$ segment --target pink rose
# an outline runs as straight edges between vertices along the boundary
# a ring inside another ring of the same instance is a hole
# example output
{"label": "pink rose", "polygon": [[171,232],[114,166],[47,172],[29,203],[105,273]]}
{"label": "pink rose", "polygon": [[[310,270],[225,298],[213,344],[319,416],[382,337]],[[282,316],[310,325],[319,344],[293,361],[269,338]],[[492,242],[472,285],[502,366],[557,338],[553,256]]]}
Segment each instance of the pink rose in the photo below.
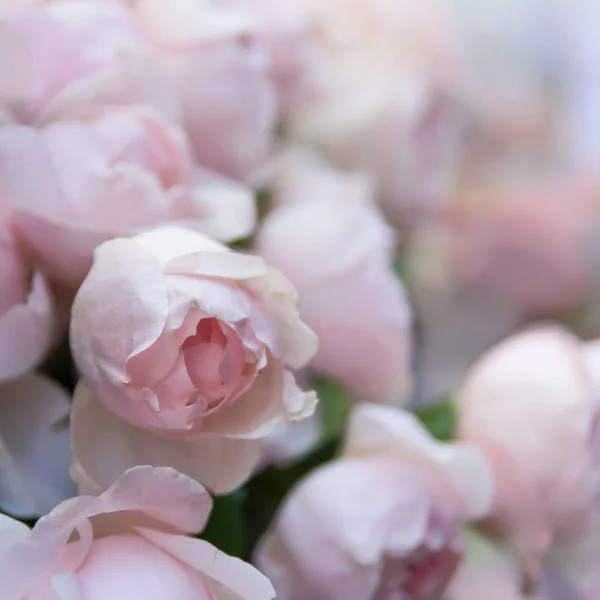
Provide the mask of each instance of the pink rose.
{"label": "pink rose", "polygon": [[600,457],[598,439],[599,404],[581,344],[573,335],[557,326],[547,325],[514,335],[489,351],[472,367],[458,395],[459,418],[458,433],[460,439],[476,443],[486,454],[493,468],[496,484],[493,509],[485,525],[489,532],[507,541],[518,560],[520,568],[533,584],[539,582],[542,562],[549,550],[570,544],[588,530],[594,522],[595,502],[600,486],[598,471]]}
{"label": "pink rose", "polygon": [[180,222],[227,240],[246,235],[254,225],[254,202],[251,192],[239,186],[193,169],[190,155],[183,132],[166,122],[151,108],[133,106],[121,108],[91,109],[71,119],[50,124],[40,129],[16,125],[0,127],[0,178],[1,202],[16,211],[15,219],[19,230],[38,262],[44,265],[51,276],[74,287],[82,281],[90,266],[94,247],[109,238],[132,234],[165,221]]}
{"label": "pink rose", "polygon": [[[106,487],[122,470],[139,463],[173,466],[218,492],[227,492],[241,484],[258,460],[261,439],[280,422],[301,419],[312,414],[316,401],[315,392],[300,392],[286,366],[301,368],[316,351],[316,335],[299,319],[294,289],[282,275],[258,257],[238,254],[198,233],[178,228],[162,228],[128,239],[114,239],[96,249],[94,265],[74,300],[71,324],[71,347],[83,381],[74,399],[73,426],[74,475],[79,485]],[[105,446],[106,435],[113,440],[109,449]]]}
{"label": "pink rose", "polygon": [[412,238],[408,253],[412,297],[421,336],[420,355],[424,398],[429,400],[446,394],[460,384],[469,366],[484,352],[522,324],[536,317],[554,315],[579,308],[589,296],[592,270],[592,239],[594,218],[590,206],[594,197],[594,182],[564,174],[489,175],[462,191],[458,203],[444,214],[434,226],[421,228]]}
{"label": "pink rose", "polygon": [[17,243],[12,222],[0,209],[0,382],[19,377],[37,365],[45,356],[53,341],[55,330],[55,315],[52,297],[48,286],[43,276],[38,270],[30,268]]}
{"label": "pink rose", "polygon": [[290,116],[286,121],[286,131],[293,140],[321,149],[334,164],[343,168],[365,171],[373,177],[390,219],[399,222],[448,200],[455,163],[460,154],[464,125],[464,112],[452,98],[465,85],[461,52],[444,4],[435,0],[415,3],[409,0],[302,0],[307,16],[311,57],[307,59],[306,76]]}
{"label": "pink rose", "polygon": [[277,117],[277,95],[270,73],[271,64],[269,47],[257,16],[246,3],[195,2],[188,0],[173,0],[167,5],[159,0],[141,0],[134,8],[138,21],[148,40],[153,44],[155,53],[170,75],[181,108],[182,122],[190,138],[196,159],[205,166],[227,176],[240,180],[255,182],[269,155]]}
{"label": "pink rose", "polygon": [[360,400],[391,402],[407,398],[411,384],[411,311],[404,289],[392,270],[393,234],[371,201],[372,193],[366,181],[358,175],[341,172],[302,160],[288,169],[276,184],[274,203],[284,205],[268,214],[257,236],[257,250],[269,262],[282,270],[298,290],[302,317],[320,338],[319,349],[309,366],[316,371],[339,379]]}
{"label": "pink rose", "polygon": [[66,391],[51,380],[41,375],[29,374],[22,378],[0,385],[0,507],[11,514],[26,517],[43,515],[59,502],[74,494],[74,487],[69,475],[70,448],[67,421],[70,409],[70,398]]}
{"label": "pink rose", "polygon": [[144,38],[129,7],[125,3],[111,0],[61,0],[40,3],[1,15],[0,45],[0,104],[7,104],[20,122],[42,124],[67,113],[72,109],[98,101],[123,104],[142,101],[174,115],[176,114],[175,98],[168,86],[168,78],[150,54],[151,49]]}
{"label": "pink rose", "polygon": [[482,516],[487,510],[491,495],[491,480],[486,463],[477,450],[461,445],[442,445],[433,440],[412,415],[390,407],[366,404],[354,409],[342,458],[312,472],[293,489],[259,547],[256,564],[272,580],[280,600],[303,600],[310,597],[325,600],[381,600],[392,598],[431,600],[439,598],[455,569],[461,554],[460,525],[463,520]]}
{"label": "pink rose", "polygon": [[492,177],[465,193],[464,206],[459,206],[450,217],[450,226],[454,239],[454,257],[459,285],[485,287],[504,297],[506,302],[528,316],[545,315],[578,308],[585,298],[590,285],[592,217],[591,209],[597,188],[593,181],[562,174],[551,175]]}
{"label": "pink rose", "polygon": [[118,600],[176,598],[182,600],[224,600],[232,598],[243,600],[271,600],[274,596],[273,588],[267,579],[252,567],[240,560],[226,555],[207,542],[186,536],[203,529],[211,512],[211,499],[202,486],[171,469],[140,466],[126,472],[108,490],[98,497],[80,496],[64,502],[39,521],[31,531],[23,524],[0,515],[0,527],[3,533],[0,543],[0,599],[5,600],[48,598],[95,600],[105,599]]}

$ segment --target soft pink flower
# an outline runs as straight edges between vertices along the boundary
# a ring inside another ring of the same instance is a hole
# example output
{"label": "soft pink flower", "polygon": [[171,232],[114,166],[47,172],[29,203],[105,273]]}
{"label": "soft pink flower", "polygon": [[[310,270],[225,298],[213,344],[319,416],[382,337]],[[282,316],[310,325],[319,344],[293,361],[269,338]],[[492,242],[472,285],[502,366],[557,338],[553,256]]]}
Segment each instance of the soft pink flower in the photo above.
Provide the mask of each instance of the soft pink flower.
{"label": "soft pink flower", "polygon": [[584,300],[590,285],[592,217],[590,207],[597,189],[593,181],[562,174],[554,175],[538,175],[499,177],[493,176],[464,195],[464,206],[459,206],[451,216],[450,227],[454,236],[453,259],[456,265],[458,285],[485,287],[506,298],[506,302],[527,315],[544,315],[577,308]]}
{"label": "soft pink flower", "polygon": [[560,174],[551,176],[545,173],[517,175],[512,171],[502,175],[490,174],[462,191],[456,205],[441,215],[436,224],[421,228],[411,239],[408,255],[411,291],[421,338],[420,355],[424,398],[431,399],[446,394],[460,384],[467,369],[482,353],[525,322],[537,317],[549,316],[578,309],[589,295],[592,271],[592,241],[594,217],[589,205],[594,197],[593,182]]}
{"label": "soft pink flower", "polygon": [[42,123],[68,113],[71,109],[99,101],[123,104],[142,101],[176,116],[175,96],[169,88],[167,76],[151,56],[150,47],[144,38],[128,5],[115,0],[61,0],[53,2],[45,2],[1,15],[0,40],[0,103],[10,107],[19,121],[27,123]]}
{"label": "soft pink flower", "polygon": [[26,517],[43,515],[59,502],[72,495],[74,488],[69,476],[70,447],[66,420],[70,409],[70,399],[68,393],[50,379],[36,374],[29,374],[20,379],[0,385],[0,507],[11,514]]}
{"label": "soft pink flower", "polygon": [[92,600],[157,600],[169,597],[181,600],[271,600],[274,596],[273,588],[267,579],[252,567],[240,560],[226,555],[207,542],[186,536],[203,529],[211,511],[211,497],[199,484],[171,469],[140,466],[126,472],[108,490],[98,497],[80,496],[64,502],[39,521],[31,531],[23,524],[0,515],[0,599],[5,600],[49,598]]}
{"label": "soft pink flower", "polygon": [[435,0],[416,2],[409,0],[303,0],[307,16],[312,55],[307,62],[307,74],[291,115],[286,121],[288,134],[295,140],[322,149],[335,164],[344,168],[364,170],[373,176],[390,217],[395,221],[403,221],[415,211],[420,212],[447,200],[455,163],[460,153],[464,118],[463,111],[452,98],[462,82],[462,60],[449,18],[442,3]]}
{"label": "soft pink flower", "polygon": [[55,330],[55,314],[51,293],[43,276],[38,270],[30,268],[23,253],[18,246],[12,223],[9,218],[0,211],[0,382],[19,377],[37,365],[45,356],[53,342]]}
{"label": "soft pink flower", "polygon": [[20,232],[38,262],[44,265],[51,276],[74,286],[82,281],[91,264],[93,249],[101,242],[114,237],[133,234],[144,229],[167,221],[178,222],[227,240],[246,235],[254,225],[254,199],[247,189],[207,173],[194,171],[183,132],[168,123],[150,108],[135,106],[91,109],[69,119],[50,124],[40,129],[17,125],[0,126],[0,202],[16,211],[15,219]]}
{"label": "soft pink flower", "polygon": [[[317,401],[314,392],[300,392],[287,365],[295,369],[304,365],[317,349],[316,335],[299,319],[294,288],[282,275],[258,257],[236,253],[198,233],[178,228],[162,228],[128,239],[114,239],[96,249],[94,265],[74,300],[71,324],[71,346],[82,380],[74,402],[73,423],[75,478],[81,486],[93,482],[104,488],[125,468],[144,462],[174,466],[219,492],[228,491],[240,484],[258,460],[261,439],[281,421],[301,419],[311,414]],[[112,441],[109,448],[105,444],[108,435]]]}
{"label": "soft pink flower", "polygon": [[181,110],[183,124],[189,136],[197,160],[202,164],[224,175],[246,181],[255,181],[268,158],[277,118],[277,93],[271,77],[270,48],[257,16],[246,3],[196,2],[192,0],[173,0],[167,4],[158,0],[140,0],[134,8],[139,24],[171,77]]}
{"label": "soft pink flower", "polygon": [[482,516],[487,511],[491,495],[491,480],[485,460],[475,449],[460,445],[442,445],[432,439],[412,415],[390,407],[367,404],[354,409],[342,458],[313,472],[293,489],[259,547],[256,564],[271,578],[280,600],[302,600],[308,598],[327,600],[382,600],[394,597],[427,600],[438,598],[451,577],[460,557],[461,547],[459,532],[461,521]]}
{"label": "soft pink flower", "polygon": [[581,345],[573,335],[557,326],[547,325],[514,335],[489,351],[474,365],[458,395],[459,410],[458,433],[460,439],[477,443],[486,454],[493,468],[496,482],[494,505],[486,526],[491,533],[507,541],[515,554],[524,573],[534,584],[540,580],[542,559],[552,547],[569,544],[586,532],[594,522],[595,499],[600,488],[599,471],[598,432],[599,404]]}
{"label": "soft pink flower", "polygon": [[358,400],[390,402],[403,400],[411,389],[411,313],[404,289],[392,269],[393,234],[371,201],[372,191],[362,177],[301,160],[285,170],[284,175],[276,183],[274,203],[283,205],[267,215],[257,237],[257,250],[269,262],[282,270],[299,292],[300,310],[303,318],[319,337],[319,349],[309,366],[316,371],[337,378],[348,387]]}

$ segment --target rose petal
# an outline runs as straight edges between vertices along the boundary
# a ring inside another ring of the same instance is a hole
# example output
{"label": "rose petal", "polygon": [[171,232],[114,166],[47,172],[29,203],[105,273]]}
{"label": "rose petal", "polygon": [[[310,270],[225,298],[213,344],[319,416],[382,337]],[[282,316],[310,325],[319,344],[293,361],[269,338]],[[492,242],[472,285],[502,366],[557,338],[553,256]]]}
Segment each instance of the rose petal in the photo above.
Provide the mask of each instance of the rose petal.
{"label": "rose petal", "polygon": [[[111,386],[121,386],[130,379],[124,368],[128,359],[144,350],[157,340],[164,328],[168,314],[168,301],[165,278],[158,262],[141,244],[129,239],[117,239],[96,248],[94,264],[74,300],[71,322],[71,346],[75,362],[93,387],[109,395]],[[127,256],[127,261],[122,261],[122,256]]]}
{"label": "rose petal", "polygon": [[0,318],[0,381],[18,377],[36,366],[45,356],[54,340],[56,318],[50,290],[41,273],[37,272],[33,276],[30,293],[25,303],[15,305]]}
{"label": "rose petal", "polygon": [[[38,578],[52,567],[74,529],[85,534],[85,548],[77,548],[76,569],[84,558],[91,545],[91,531],[90,518],[103,515],[102,521],[95,523],[101,528],[95,533],[129,533],[137,526],[148,525],[148,519],[162,524],[179,533],[187,533],[199,531],[206,523],[211,507],[211,499],[202,486],[170,468],[158,468],[147,466],[137,466],[122,474],[105,493],[98,496],[81,496],[65,501],[49,514],[38,521],[28,537],[6,549],[5,553],[0,556],[0,576],[3,598],[20,598],[27,593]],[[122,520],[123,512],[128,516]]]}
{"label": "rose petal", "polygon": [[415,416],[410,413],[391,407],[367,403],[363,403],[354,408],[348,424],[344,450],[345,455],[357,455],[382,452],[401,453],[409,456],[415,454],[425,456],[439,465],[446,473],[464,504],[465,515],[472,519],[480,518],[486,515],[491,507],[493,488],[491,470],[484,456],[476,447],[466,443],[442,444],[433,439]]}
{"label": "rose petal", "polygon": [[270,600],[276,597],[270,581],[255,568],[239,559],[227,555],[205,541],[181,536],[168,535],[155,530],[139,528],[138,533],[181,561],[199,571],[211,580],[211,587],[215,590],[217,598],[224,600],[231,598],[231,600]]}
{"label": "rose petal", "polygon": [[[260,453],[260,440],[241,440],[215,435],[202,435],[189,439],[170,439],[133,427],[107,410],[83,386],[79,386],[74,399],[71,419],[73,460],[72,473],[82,492],[94,493],[108,487],[120,473],[138,464],[148,464],[170,466],[195,479],[216,493],[228,493],[243,483],[258,461]],[[112,443],[107,446],[105,442],[108,437]]]}

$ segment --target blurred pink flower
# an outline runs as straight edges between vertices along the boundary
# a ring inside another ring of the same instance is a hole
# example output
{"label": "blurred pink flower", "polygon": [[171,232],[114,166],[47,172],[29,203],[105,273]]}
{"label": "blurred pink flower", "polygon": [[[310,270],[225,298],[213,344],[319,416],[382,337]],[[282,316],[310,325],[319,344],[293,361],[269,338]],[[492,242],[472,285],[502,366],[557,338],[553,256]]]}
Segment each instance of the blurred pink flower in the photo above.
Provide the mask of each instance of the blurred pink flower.
{"label": "blurred pink flower", "polygon": [[485,525],[490,533],[507,541],[517,558],[520,568],[534,585],[540,581],[543,559],[552,547],[570,544],[588,530],[594,522],[595,502],[600,486],[598,466],[600,458],[598,436],[599,403],[581,345],[573,335],[558,326],[546,325],[514,335],[484,354],[471,370],[458,395],[458,434],[460,439],[476,443],[486,453],[494,471],[496,485],[493,509]]}
{"label": "blurred pink flower", "polygon": [[409,0],[301,0],[307,14],[310,54],[306,61],[306,73],[285,130],[293,140],[321,149],[334,164],[343,168],[368,172],[373,177],[389,217],[397,223],[438,205],[448,199],[463,136],[464,114],[455,99],[465,76],[460,47],[442,3],[434,0],[415,3]]}
{"label": "blurred pink flower", "polygon": [[304,159],[293,158],[275,184],[274,203],[280,205],[267,216],[257,236],[257,250],[269,262],[282,270],[299,292],[299,304],[302,317],[320,338],[319,350],[308,366],[318,372],[336,378],[346,385],[357,399],[384,402],[400,402],[409,395],[411,383],[411,311],[403,287],[392,270],[393,234],[371,201],[373,194],[365,179],[358,175],[337,171]]}
{"label": "blurred pink flower", "polygon": [[[162,228],[128,239],[114,239],[96,249],[94,265],[74,300],[71,324],[71,347],[82,381],[75,395],[73,417],[74,477],[85,490],[106,487],[122,470],[139,463],[174,466],[218,492],[229,492],[241,483],[258,461],[261,439],[281,421],[302,419],[313,412],[316,402],[315,392],[301,392],[286,364],[295,369],[304,365],[317,349],[316,335],[299,319],[294,288],[281,274],[258,257],[238,254],[198,233],[176,228]],[[107,435],[113,440],[108,448],[105,444]]]}
{"label": "blurred pink flower", "polygon": [[17,125],[6,125],[0,128],[0,179],[1,203],[14,210],[17,227],[36,260],[46,268],[50,276],[74,287],[82,281],[91,264],[93,250],[99,243],[114,237],[131,234],[166,221],[178,222],[227,240],[247,235],[254,225],[255,211],[252,193],[238,185],[198,171],[194,172],[184,134],[146,106],[90,109],[70,119],[50,124],[40,129]]}
{"label": "blurred pink flower", "polygon": [[268,40],[262,31],[252,6],[245,3],[196,2],[192,0],[173,0],[167,4],[159,0],[140,0],[134,8],[139,24],[171,78],[181,108],[182,122],[189,136],[196,159],[205,166],[227,176],[240,180],[255,183],[269,155],[277,117],[277,93],[270,75],[270,56]]}
{"label": "blurred pink flower", "polygon": [[478,451],[465,445],[443,445],[433,440],[412,415],[390,407],[365,404],[354,409],[342,458],[311,473],[293,489],[258,548],[257,565],[272,580],[280,600],[302,600],[308,598],[327,600],[382,600],[394,597],[427,600],[438,598],[453,574],[461,554],[460,525],[463,520],[480,517],[486,513],[491,497],[491,478],[485,461]]}
{"label": "blurred pink flower", "polygon": [[203,530],[211,510],[211,498],[201,485],[171,469],[140,466],[126,472],[108,490],[98,497],[82,496],[64,502],[39,521],[30,532],[26,525],[0,515],[0,596],[3,600],[45,598],[96,600],[110,598],[114,600],[155,600],[168,597],[184,600],[225,600],[233,597],[242,600],[271,600],[274,596],[273,588],[267,579],[251,566],[238,559],[227,556],[208,543],[185,535]]}
{"label": "blurred pink flower", "polygon": [[577,308],[583,301],[589,288],[591,272],[592,199],[595,194],[595,183],[590,180],[561,174],[523,177],[492,177],[483,185],[465,194],[463,207],[459,205],[451,217],[455,238],[454,256],[459,270],[459,285],[485,286],[506,297],[506,301],[528,315],[544,315]]}
{"label": "blurred pink flower", "polygon": [[172,116],[177,114],[174,93],[169,89],[167,76],[151,56],[151,48],[144,38],[128,5],[117,0],[61,0],[52,2],[42,2],[0,14],[0,103],[8,106],[20,122],[39,125],[68,114],[72,109],[98,102],[126,104],[136,102],[150,104]]}
{"label": "blurred pink flower", "polygon": [[513,172],[500,175],[491,173],[462,190],[455,205],[440,215],[436,223],[420,229],[411,240],[407,256],[412,298],[422,342],[420,347],[422,394],[426,399],[437,398],[459,385],[466,371],[479,355],[528,320],[575,310],[582,306],[590,291],[592,274],[592,250],[594,182],[562,174],[517,174]]}
{"label": "blurred pink flower", "polygon": [[43,275],[38,270],[30,268],[26,258],[18,245],[12,221],[0,210],[0,382],[19,377],[34,367],[43,359],[50,348],[54,339],[56,320],[51,293]]}
{"label": "blurred pink flower", "polygon": [[11,514],[24,517],[32,517],[44,514],[61,501],[71,496],[75,490],[69,475],[70,445],[66,421],[70,408],[70,397],[59,385],[42,375],[28,374],[22,378],[0,385],[0,507]]}

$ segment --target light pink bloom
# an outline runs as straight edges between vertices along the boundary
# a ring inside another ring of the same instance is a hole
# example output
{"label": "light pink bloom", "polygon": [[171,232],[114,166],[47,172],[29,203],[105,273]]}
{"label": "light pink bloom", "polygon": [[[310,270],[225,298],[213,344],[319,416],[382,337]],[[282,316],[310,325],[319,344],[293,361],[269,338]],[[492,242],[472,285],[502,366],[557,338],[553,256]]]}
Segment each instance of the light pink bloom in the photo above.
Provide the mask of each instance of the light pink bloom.
{"label": "light pink bloom", "polygon": [[227,176],[246,181],[255,181],[268,158],[277,116],[277,96],[270,72],[271,67],[269,47],[257,16],[246,3],[196,2],[192,0],[174,0],[166,4],[158,0],[141,0],[134,8],[139,24],[171,78],[181,110],[183,124],[189,136],[197,160],[207,167]]}
{"label": "light pink bloom", "polygon": [[273,588],[267,579],[252,567],[240,560],[226,555],[207,542],[185,535],[203,530],[211,510],[211,497],[199,484],[171,469],[140,466],[126,472],[108,490],[98,497],[82,496],[65,501],[40,520],[31,531],[23,524],[0,515],[0,599],[5,600],[51,598],[63,600],[120,600],[176,598],[182,600],[271,600],[274,596]]}
{"label": "light pink bloom", "polygon": [[594,181],[562,174],[554,175],[537,175],[500,177],[492,176],[482,184],[464,194],[464,206],[459,206],[451,216],[450,227],[454,236],[453,258],[457,267],[458,285],[485,287],[506,298],[506,302],[527,315],[544,315],[577,308],[583,301],[589,288],[591,266],[590,257],[591,225],[592,213],[590,209],[597,187]]}
{"label": "light pink bloom", "polygon": [[464,114],[451,97],[464,84],[462,58],[447,14],[442,3],[435,0],[415,3],[410,0],[303,0],[307,15],[311,56],[307,63],[307,76],[293,111],[287,122],[287,131],[294,140],[319,148],[339,167],[368,172],[377,184],[389,216],[396,222],[436,206],[448,198],[455,163],[460,153]]}
{"label": "light pink bloom", "polygon": [[517,557],[521,569],[534,585],[540,580],[542,559],[552,547],[569,544],[586,532],[594,522],[595,501],[599,488],[598,468],[600,457],[598,441],[599,404],[581,345],[573,335],[557,326],[547,325],[514,335],[489,351],[474,365],[458,395],[459,409],[458,434],[460,439],[477,443],[486,454],[493,468],[496,482],[494,505],[486,526],[491,533],[506,540]]}
{"label": "light pink bloom", "polygon": [[592,241],[594,217],[589,205],[595,196],[593,182],[564,175],[533,174],[517,175],[513,172],[501,176],[491,174],[462,191],[457,204],[446,212],[435,225],[421,228],[412,238],[408,254],[411,290],[422,342],[420,353],[424,397],[431,399],[446,394],[460,384],[468,367],[484,352],[523,323],[535,318],[575,310],[581,306],[589,295],[592,271]]}
{"label": "light pink bloom", "polygon": [[70,447],[66,421],[70,408],[70,398],[66,391],[52,381],[42,375],[30,374],[20,379],[0,385],[0,507],[11,514],[26,517],[43,515],[59,502],[72,495],[74,488],[69,476]]}
{"label": "light pink bloom", "polygon": [[88,105],[94,102],[106,102],[124,104],[143,101],[173,116],[177,114],[174,95],[168,84],[167,76],[150,54],[150,48],[143,36],[128,5],[115,0],[62,0],[53,2],[42,2],[20,10],[14,10],[0,16],[0,103],[10,106],[19,122],[40,124],[64,115],[74,108]]}
{"label": "light pink bloom", "polygon": [[51,293],[43,276],[38,270],[32,269],[18,246],[12,223],[9,218],[0,211],[0,382],[19,377],[37,365],[45,356],[54,340],[55,326],[55,314]]}
{"label": "light pink bloom", "polygon": [[491,497],[491,478],[485,461],[478,451],[465,445],[443,445],[433,440],[412,415],[390,407],[367,404],[354,409],[342,458],[311,473],[293,489],[259,547],[256,564],[272,580],[279,600],[302,600],[308,598],[327,600],[386,600],[390,598],[429,600],[438,599],[452,575],[461,555],[459,531],[462,520],[482,516],[487,511]]}
{"label": "light pink bloom", "polygon": [[[218,492],[227,492],[241,483],[258,460],[261,439],[281,421],[302,419],[312,413],[317,399],[314,392],[300,392],[287,365],[295,369],[304,365],[316,351],[316,335],[299,319],[294,288],[282,275],[258,257],[238,254],[198,233],[178,228],[162,228],[128,239],[114,239],[96,249],[94,265],[74,300],[71,324],[71,347],[83,381],[74,400],[73,424],[75,477],[81,486],[88,481],[105,488],[124,468],[141,463],[174,466]],[[106,447],[107,435],[113,441]]]}
{"label": "light pink bloom", "polygon": [[303,159],[286,168],[276,184],[274,202],[282,205],[267,216],[257,236],[257,249],[266,260],[282,270],[298,290],[301,316],[320,338],[319,349],[309,366],[316,371],[336,378],[346,385],[357,399],[382,402],[401,401],[409,394],[411,383],[411,311],[402,285],[392,270],[393,234],[371,201],[372,192],[365,179],[358,175],[337,171]]}
{"label": "light pink bloom", "polygon": [[16,125],[0,127],[0,202],[14,210],[18,229],[38,261],[45,266],[51,276],[74,287],[82,281],[90,266],[94,247],[109,238],[132,234],[167,221],[184,223],[191,227],[228,240],[247,235],[254,225],[255,211],[252,193],[238,185],[193,169],[184,134],[146,106],[90,109],[71,119],[50,124],[40,129]]}

